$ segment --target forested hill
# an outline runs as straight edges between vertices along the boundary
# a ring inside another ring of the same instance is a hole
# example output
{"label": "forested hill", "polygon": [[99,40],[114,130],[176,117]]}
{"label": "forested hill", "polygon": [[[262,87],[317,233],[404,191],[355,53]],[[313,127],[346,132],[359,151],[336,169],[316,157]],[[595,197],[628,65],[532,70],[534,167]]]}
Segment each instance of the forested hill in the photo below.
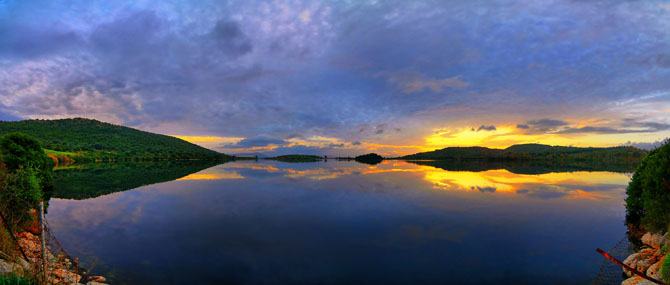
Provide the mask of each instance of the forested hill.
{"label": "forested hill", "polygon": [[222,160],[231,159],[232,157],[199,146],[171,136],[157,134],[89,119],[77,118],[73,119],[47,120],[28,120],[12,122],[0,122],[0,135],[13,132],[21,132],[37,138],[52,156],[71,158],[78,161],[98,160],[161,159],[211,159]]}
{"label": "forested hill", "polygon": [[494,149],[483,147],[450,147],[439,150],[408,155],[400,158],[410,160],[431,160],[454,159],[541,159],[564,160],[602,160],[639,162],[646,152],[637,148],[620,146],[621,147],[597,148],[584,148],[576,147],[554,146],[539,144],[521,144],[511,146],[505,149]]}

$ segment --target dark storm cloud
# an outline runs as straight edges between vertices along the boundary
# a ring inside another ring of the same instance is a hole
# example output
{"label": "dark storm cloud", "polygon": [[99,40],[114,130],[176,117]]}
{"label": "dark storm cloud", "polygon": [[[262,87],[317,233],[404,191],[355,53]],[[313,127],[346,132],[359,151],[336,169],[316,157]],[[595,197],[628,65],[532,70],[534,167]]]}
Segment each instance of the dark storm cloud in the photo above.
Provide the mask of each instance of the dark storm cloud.
{"label": "dark storm cloud", "polygon": [[285,145],[289,143],[284,140],[263,135],[253,137],[244,139],[234,144],[227,145],[223,145],[222,147],[229,148],[246,148],[259,147],[263,147],[271,145]]}
{"label": "dark storm cloud", "polygon": [[[568,118],[597,109],[605,110],[619,102],[639,102],[640,98],[670,89],[668,78],[668,42],[666,15],[659,12],[659,2],[618,2],[607,5],[591,2],[561,2],[554,6],[542,2],[404,1],[381,1],[374,3],[334,1],[234,1],[227,3],[206,0],[194,2],[40,2],[22,1],[0,8],[0,101],[18,117],[87,116],[137,126],[154,131],[195,132],[252,138],[260,133],[278,139],[300,132],[305,138],[315,135],[338,137],[346,141],[367,141],[372,138],[420,136],[440,124],[454,120],[474,120],[478,114],[490,114],[504,119],[523,110],[520,122],[539,117]],[[563,121],[542,118],[517,125],[528,133],[554,132],[593,133],[623,130],[668,130],[661,126],[648,125],[571,128]]]}
{"label": "dark storm cloud", "polygon": [[235,55],[242,55],[252,51],[252,45],[249,39],[243,33],[240,28],[238,23],[230,20],[220,20],[215,26],[211,33],[212,41],[213,39],[215,45],[227,53]]}
{"label": "dark storm cloud", "polygon": [[649,133],[670,130],[670,124],[661,123],[657,122],[642,122],[627,120],[625,120],[623,124],[624,128],[607,127],[601,127],[587,126],[576,128],[566,128],[561,130],[555,133],[562,134],[594,133],[599,134],[614,134],[637,133]]}
{"label": "dark storm cloud", "polygon": [[493,131],[497,129],[494,125],[490,125],[486,126],[487,125],[481,125],[476,131],[478,132],[483,130],[486,131]]}
{"label": "dark storm cloud", "polygon": [[59,53],[65,51],[71,51],[70,48],[75,48],[82,44],[83,40],[80,35],[57,25],[48,28],[32,25],[24,25],[16,24],[0,19],[0,60],[2,57],[9,58],[20,58],[27,59]]}
{"label": "dark storm cloud", "polygon": [[476,190],[481,192],[484,193],[492,193],[496,191],[497,189],[494,187],[484,187],[475,186],[471,187],[472,190]]}
{"label": "dark storm cloud", "polygon": [[21,120],[21,118],[13,115],[9,113],[2,111],[2,109],[0,109],[0,121],[16,121]]}
{"label": "dark storm cloud", "polygon": [[568,125],[568,122],[560,120],[551,119],[543,118],[545,119],[531,120],[523,124],[516,125],[520,129],[525,129],[527,134],[539,134],[553,132],[557,130],[561,127]]}

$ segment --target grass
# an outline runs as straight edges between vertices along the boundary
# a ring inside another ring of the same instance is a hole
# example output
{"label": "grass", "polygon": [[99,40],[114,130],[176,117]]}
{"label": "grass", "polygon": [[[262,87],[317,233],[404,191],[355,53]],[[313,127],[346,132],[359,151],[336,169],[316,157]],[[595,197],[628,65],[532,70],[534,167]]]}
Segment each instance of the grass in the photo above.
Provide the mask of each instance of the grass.
{"label": "grass", "polygon": [[661,265],[661,278],[663,282],[667,284],[670,283],[670,257],[666,256],[664,259],[662,264]]}
{"label": "grass", "polygon": [[76,153],[74,152],[60,151],[45,149],[45,151],[47,154],[60,155],[64,155],[69,156],[76,155]]}
{"label": "grass", "polygon": [[34,280],[30,280],[16,276],[0,276],[0,285],[30,285],[37,284]]}

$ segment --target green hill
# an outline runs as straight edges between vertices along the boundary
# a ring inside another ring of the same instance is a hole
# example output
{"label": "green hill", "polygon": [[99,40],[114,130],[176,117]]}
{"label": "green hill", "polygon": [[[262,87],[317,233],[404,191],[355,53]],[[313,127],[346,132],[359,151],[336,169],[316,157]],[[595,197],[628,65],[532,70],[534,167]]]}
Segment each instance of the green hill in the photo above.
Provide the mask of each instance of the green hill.
{"label": "green hill", "polygon": [[137,160],[157,160],[161,159],[174,160],[181,159],[226,160],[232,159],[232,157],[196,145],[174,137],[147,132],[127,127],[120,126],[89,119],[77,118],[73,119],[47,120],[28,120],[13,122],[0,122],[0,135],[13,132],[25,133],[38,139],[51,156],[59,157],[79,161]]}
{"label": "green hill", "polygon": [[155,162],[131,162],[97,163],[83,164],[79,166],[54,170],[54,190],[51,198],[71,199],[82,200],[137,188],[142,186],[174,180],[205,169],[215,166],[221,162],[215,161],[159,161]]}
{"label": "green hill", "polygon": [[460,159],[477,159],[500,160],[527,160],[548,159],[560,161],[563,160],[600,160],[622,162],[639,162],[646,152],[646,151],[630,147],[588,148],[557,146],[552,146],[540,144],[520,144],[511,146],[505,149],[492,149],[484,147],[450,147],[438,150],[409,155],[399,158],[407,160],[437,160]]}

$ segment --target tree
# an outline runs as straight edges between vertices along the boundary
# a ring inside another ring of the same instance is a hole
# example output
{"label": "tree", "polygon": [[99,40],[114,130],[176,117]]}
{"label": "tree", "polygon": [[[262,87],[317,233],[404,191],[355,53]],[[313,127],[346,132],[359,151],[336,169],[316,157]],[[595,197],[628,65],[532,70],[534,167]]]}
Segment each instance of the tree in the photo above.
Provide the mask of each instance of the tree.
{"label": "tree", "polygon": [[666,140],[664,144],[656,149],[648,153],[636,170],[627,189],[628,198],[626,200],[627,215],[628,221],[634,223],[638,221],[650,231],[659,232],[663,232],[667,231],[670,224],[670,140]]}
{"label": "tree", "polygon": [[10,133],[0,138],[0,160],[5,163],[7,168],[10,173],[16,173],[21,169],[26,169],[30,168],[34,169],[36,178],[38,179],[41,190],[45,192],[51,192],[53,185],[53,170],[54,163],[52,159],[48,157],[42,148],[39,141],[32,137],[21,133]]}

